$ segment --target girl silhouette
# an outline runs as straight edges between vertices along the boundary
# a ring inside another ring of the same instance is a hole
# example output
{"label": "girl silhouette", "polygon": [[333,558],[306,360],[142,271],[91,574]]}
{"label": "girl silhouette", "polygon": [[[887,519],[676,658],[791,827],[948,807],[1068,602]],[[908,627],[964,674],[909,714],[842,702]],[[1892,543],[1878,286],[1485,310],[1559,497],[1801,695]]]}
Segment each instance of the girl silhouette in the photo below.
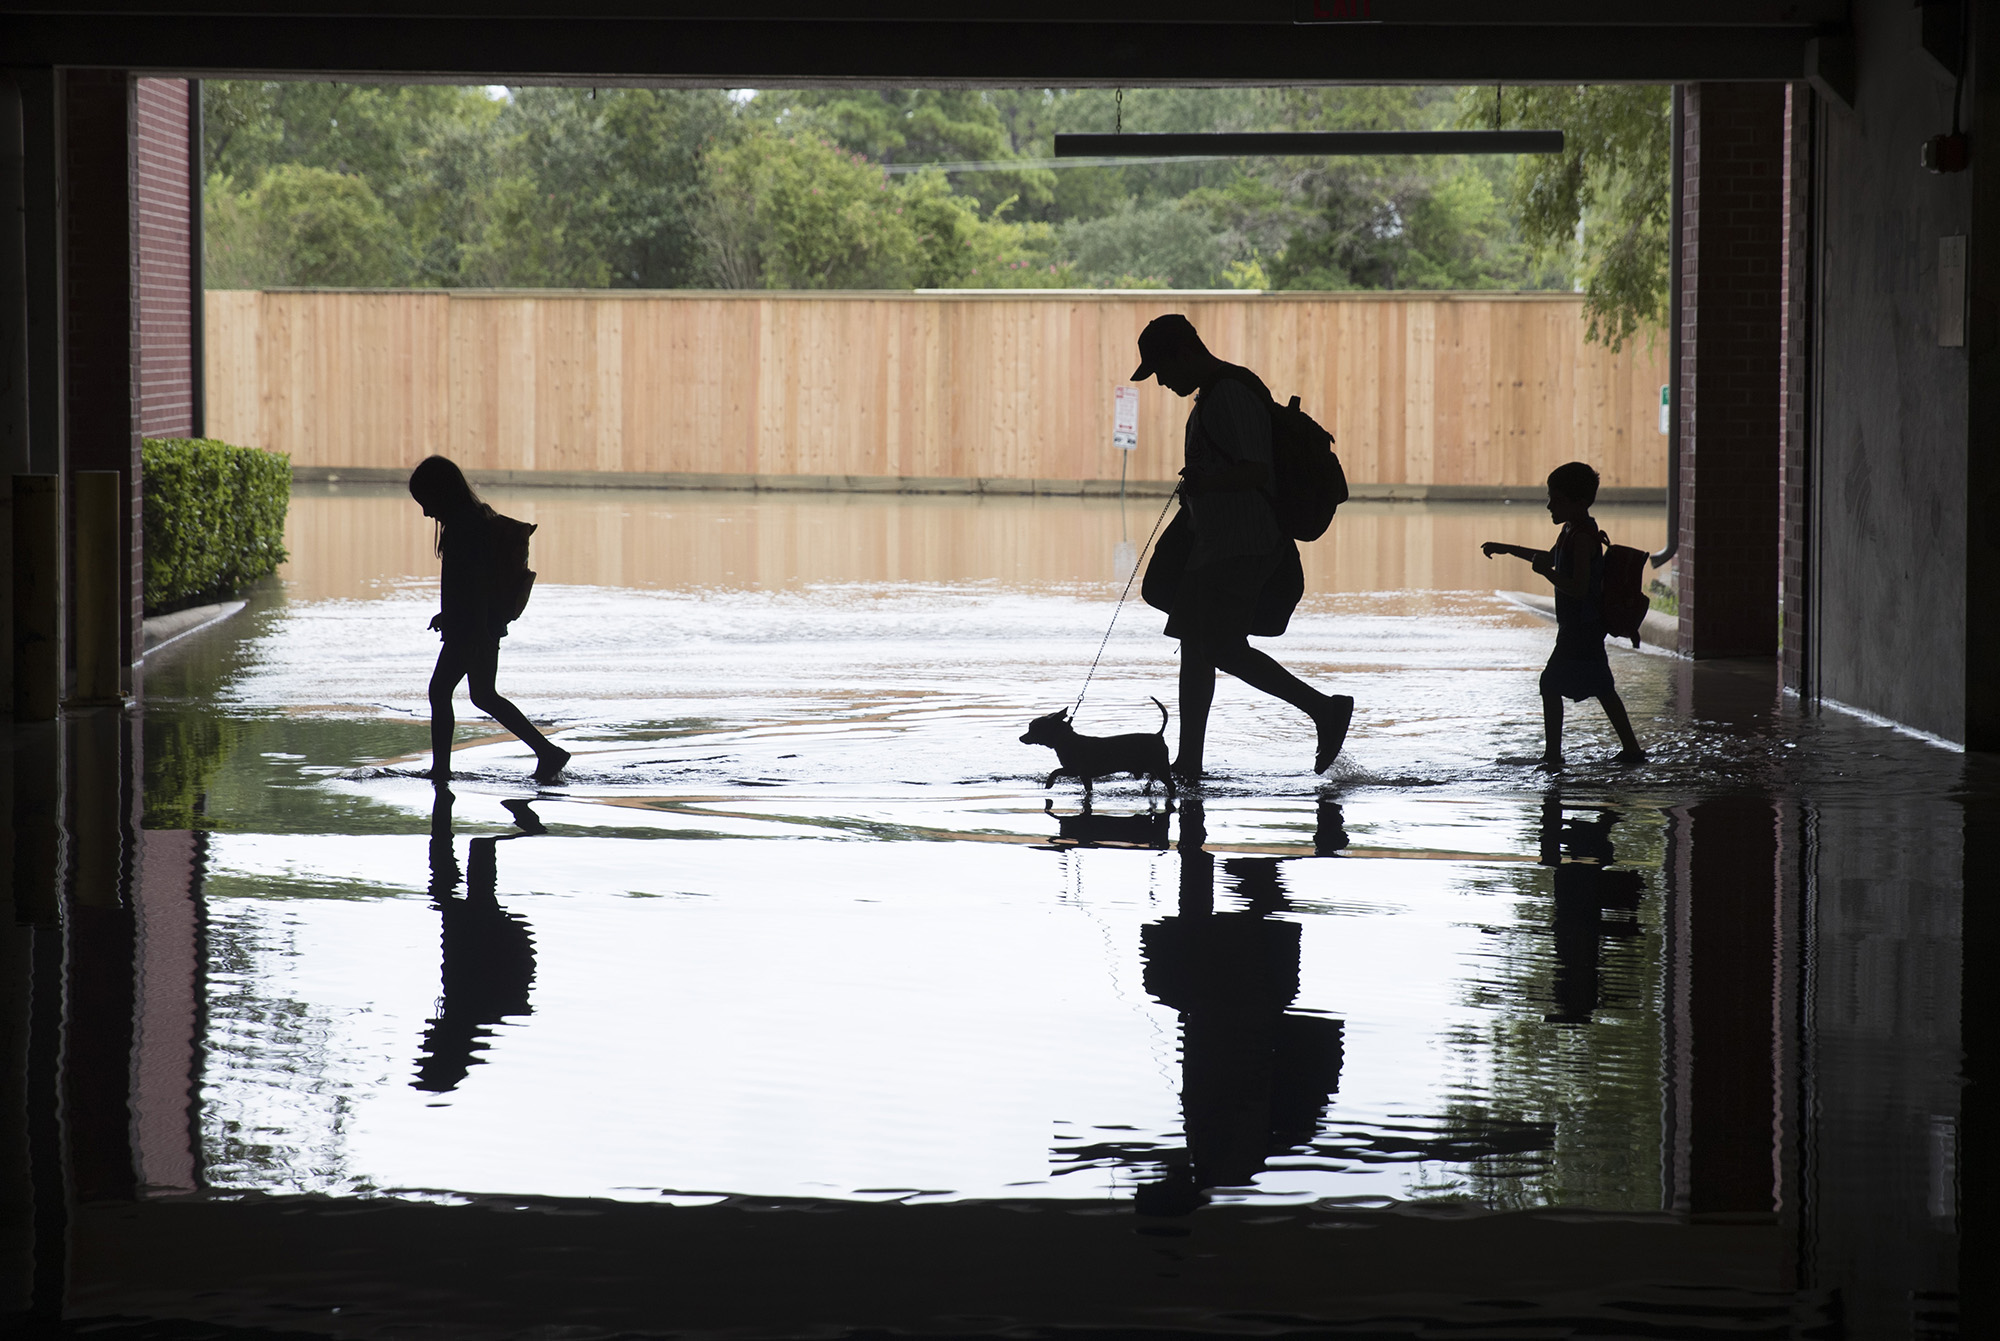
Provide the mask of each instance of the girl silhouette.
{"label": "girl silhouette", "polygon": [[499,640],[504,637],[511,612],[499,609],[493,593],[498,564],[491,521],[492,511],[477,498],[459,468],[445,457],[433,455],[420,462],[409,479],[410,494],[437,524],[436,551],[442,561],[440,613],[428,625],[441,634],[443,643],[429,687],[433,767],[427,775],[438,782],[449,781],[454,721],[452,699],[459,681],[469,679],[470,701],[533,749],[539,761],[533,777],[540,782],[554,781],[572,756],[549,741],[495,686]]}

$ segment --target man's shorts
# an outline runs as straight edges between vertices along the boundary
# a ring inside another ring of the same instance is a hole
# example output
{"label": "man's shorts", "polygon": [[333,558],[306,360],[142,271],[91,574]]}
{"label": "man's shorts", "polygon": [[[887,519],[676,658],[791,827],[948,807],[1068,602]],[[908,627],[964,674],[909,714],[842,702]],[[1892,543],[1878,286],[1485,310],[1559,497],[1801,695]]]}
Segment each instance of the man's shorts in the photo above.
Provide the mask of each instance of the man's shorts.
{"label": "man's shorts", "polygon": [[1216,644],[1243,642],[1251,632],[1260,594],[1273,573],[1280,555],[1276,551],[1259,554],[1219,557],[1184,571],[1165,630],[1167,636]]}

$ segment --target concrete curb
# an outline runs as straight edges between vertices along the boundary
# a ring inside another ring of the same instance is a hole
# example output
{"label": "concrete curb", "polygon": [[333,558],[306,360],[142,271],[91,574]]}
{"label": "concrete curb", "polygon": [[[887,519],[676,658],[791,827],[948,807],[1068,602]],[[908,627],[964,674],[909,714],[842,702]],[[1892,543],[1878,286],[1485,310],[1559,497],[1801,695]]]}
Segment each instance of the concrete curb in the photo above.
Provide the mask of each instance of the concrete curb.
{"label": "concrete curb", "polygon": [[[474,485],[758,492],[879,493],[934,495],[1074,497],[1116,497],[1121,490],[1117,479],[1060,480],[983,477],[916,477],[836,475],[769,475],[730,473],[474,470],[465,472]],[[1542,502],[1547,494],[1543,485],[1459,485],[1384,483],[1352,483],[1349,490],[1354,501],[1479,502]],[[401,468],[293,466],[292,477],[295,483],[405,484],[409,473]],[[1599,500],[1608,504],[1660,504],[1665,502],[1665,488],[1607,487],[1599,491]],[[1123,490],[1132,497],[1165,497],[1175,489],[1177,480],[1127,480]]]}
{"label": "concrete curb", "polygon": [[143,655],[151,653],[168,644],[228,619],[246,607],[247,601],[238,600],[194,607],[143,620]]}
{"label": "concrete curb", "polygon": [[[1650,611],[1642,623],[1640,633],[1641,643],[1678,656],[1678,620],[1656,611]],[[1556,617],[1553,597],[1534,593],[1501,590],[1496,594],[1552,622]]]}

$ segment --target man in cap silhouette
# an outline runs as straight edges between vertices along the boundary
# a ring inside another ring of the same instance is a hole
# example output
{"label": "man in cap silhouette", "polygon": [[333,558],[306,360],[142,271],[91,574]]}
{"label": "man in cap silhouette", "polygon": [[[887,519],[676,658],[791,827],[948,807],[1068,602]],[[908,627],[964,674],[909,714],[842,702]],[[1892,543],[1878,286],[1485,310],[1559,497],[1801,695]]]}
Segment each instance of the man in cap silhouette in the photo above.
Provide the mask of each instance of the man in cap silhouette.
{"label": "man in cap silhouette", "polygon": [[1138,338],[1141,361],[1133,381],[1154,377],[1175,394],[1196,397],[1185,431],[1181,499],[1193,532],[1193,545],[1177,587],[1166,632],[1181,640],[1179,751],[1173,771],[1187,781],[1201,778],[1206,728],[1218,669],[1298,708],[1312,720],[1317,731],[1316,773],[1330,767],[1342,748],[1353,711],[1352,697],[1319,692],[1246,642],[1268,584],[1286,580],[1299,585],[1296,545],[1280,528],[1273,507],[1271,396],[1256,374],[1213,356],[1184,315],[1170,314],[1153,319]]}

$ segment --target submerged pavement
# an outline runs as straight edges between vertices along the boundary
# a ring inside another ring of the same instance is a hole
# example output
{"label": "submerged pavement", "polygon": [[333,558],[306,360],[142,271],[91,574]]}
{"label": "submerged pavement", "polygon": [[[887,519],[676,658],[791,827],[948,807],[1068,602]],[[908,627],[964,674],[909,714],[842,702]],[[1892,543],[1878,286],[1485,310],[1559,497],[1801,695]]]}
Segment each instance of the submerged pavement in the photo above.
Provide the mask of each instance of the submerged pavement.
{"label": "submerged pavement", "polygon": [[[1626,769],[1595,705],[1571,709],[1568,772],[1540,774],[1539,672],[1553,629],[1490,590],[1520,585],[1525,567],[1477,557],[1478,541],[1544,542],[1547,518],[1526,507],[1355,506],[1308,556],[1308,598],[1274,655],[1359,706],[1347,753],[1327,778],[1310,775],[1310,727],[1225,677],[1212,723],[1211,782],[1173,805],[1132,781],[1042,789],[1053,755],[1016,739],[1028,718],[1073,701],[1156,509],[1085,500],[770,499],[723,495],[496,493],[501,509],[539,522],[536,596],[502,650],[500,687],[576,756],[559,785],[536,788],[528,751],[467,713],[447,799],[422,779],[435,572],[421,518],[396,491],[317,489],[294,503],[291,567],[240,615],[151,659],[140,713],[15,740],[16,776],[63,755],[72,799],[60,815],[15,802],[24,853],[50,828],[66,857],[18,895],[28,1089],[21,1298],[77,1326],[259,1328],[344,1336],[1012,1334],[1062,1327],[1409,1335],[1950,1335],[1958,1290],[1962,911],[1968,842],[1996,793],[1984,761],[1777,693],[1768,664],[1692,664],[1652,651],[1614,650],[1613,669],[1653,763]],[[1078,723],[1092,733],[1154,729],[1174,683],[1173,646],[1136,596],[1120,613]],[[99,813],[78,780],[137,775],[128,810]],[[1603,510],[1616,538],[1647,544],[1658,512]]]}

